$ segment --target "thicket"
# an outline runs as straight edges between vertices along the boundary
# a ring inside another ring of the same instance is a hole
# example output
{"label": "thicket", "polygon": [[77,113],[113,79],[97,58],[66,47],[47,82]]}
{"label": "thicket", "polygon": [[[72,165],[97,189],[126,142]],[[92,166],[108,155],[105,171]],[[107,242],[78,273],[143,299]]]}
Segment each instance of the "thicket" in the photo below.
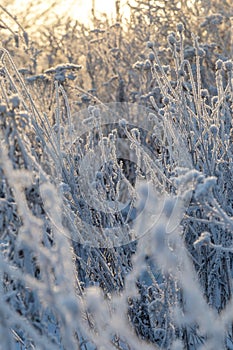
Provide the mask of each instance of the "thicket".
{"label": "thicket", "polygon": [[233,134],[232,119],[233,97],[232,26],[233,10],[230,1],[149,1],[134,1],[129,19],[122,21],[120,2],[116,1],[117,22],[112,23],[107,17],[94,15],[89,28],[66,16],[49,16],[53,9],[40,15],[40,26],[35,28],[36,16],[33,5],[16,16],[7,10],[6,4],[1,5],[0,92],[0,277],[0,349],[13,349],[233,349],[233,304],[232,300],[233,256],[232,234],[233,199],[232,178]]}

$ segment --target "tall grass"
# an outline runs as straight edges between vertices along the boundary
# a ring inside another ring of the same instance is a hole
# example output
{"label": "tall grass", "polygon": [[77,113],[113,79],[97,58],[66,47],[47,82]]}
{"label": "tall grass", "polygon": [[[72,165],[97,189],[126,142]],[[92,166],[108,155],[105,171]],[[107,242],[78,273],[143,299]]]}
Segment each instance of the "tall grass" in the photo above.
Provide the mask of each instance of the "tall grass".
{"label": "tall grass", "polygon": [[36,44],[28,23],[21,23],[2,6],[1,10],[19,27],[17,33],[5,22],[1,49],[0,86],[0,133],[1,137],[0,160],[0,272],[1,276],[0,295],[0,349],[233,349],[232,332],[232,229],[233,225],[232,188],[232,80],[230,2],[196,2],[192,8],[172,0],[165,6],[137,1],[127,25],[94,16],[91,29],[69,19],[38,29]]}

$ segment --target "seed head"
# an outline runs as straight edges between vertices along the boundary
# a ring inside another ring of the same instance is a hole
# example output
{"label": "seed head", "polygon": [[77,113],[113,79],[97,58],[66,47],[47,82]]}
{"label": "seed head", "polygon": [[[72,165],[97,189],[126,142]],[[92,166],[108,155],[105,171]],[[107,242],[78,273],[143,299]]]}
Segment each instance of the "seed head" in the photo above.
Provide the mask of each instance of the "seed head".
{"label": "seed head", "polygon": [[147,43],[147,48],[148,48],[152,49],[154,45],[153,46],[153,42],[149,41]]}
{"label": "seed head", "polygon": [[155,60],[155,56],[153,52],[150,52],[148,57],[151,62],[153,62]]}
{"label": "seed head", "polygon": [[226,71],[231,71],[233,67],[233,65],[232,61],[229,60],[224,63],[224,67]]}
{"label": "seed head", "polygon": [[182,33],[184,29],[184,27],[182,23],[179,23],[177,26],[177,31],[180,33]]}
{"label": "seed head", "polygon": [[175,43],[176,45],[176,39],[174,34],[169,34],[167,38],[169,44],[173,46]]}
{"label": "seed head", "polygon": [[222,69],[223,65],[223,61],[219,59],[219,60],[216,61],[216,70],[218,70]]}

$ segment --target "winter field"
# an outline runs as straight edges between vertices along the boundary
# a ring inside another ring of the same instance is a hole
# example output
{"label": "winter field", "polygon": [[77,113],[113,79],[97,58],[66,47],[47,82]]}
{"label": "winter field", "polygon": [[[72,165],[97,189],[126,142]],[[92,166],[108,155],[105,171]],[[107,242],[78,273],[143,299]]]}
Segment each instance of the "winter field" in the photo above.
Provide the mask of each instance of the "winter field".
{"label": "winter field", "polygon": [[114,6],[114,18],[96,12],[93,6],[90,21],[81,22],[65,12],[55,11],[56,1],[42,11],[41,0],[12,8],[13,0],[0,2],[0,297],[0,350],[147,350],[158,349],[181,350],[233,350],[233,32],[233,6],[230,0],[201,0],[193,1],[171,0],[136,0],[128,5],[129,15],[123,17],[123,2],[116,0]]}

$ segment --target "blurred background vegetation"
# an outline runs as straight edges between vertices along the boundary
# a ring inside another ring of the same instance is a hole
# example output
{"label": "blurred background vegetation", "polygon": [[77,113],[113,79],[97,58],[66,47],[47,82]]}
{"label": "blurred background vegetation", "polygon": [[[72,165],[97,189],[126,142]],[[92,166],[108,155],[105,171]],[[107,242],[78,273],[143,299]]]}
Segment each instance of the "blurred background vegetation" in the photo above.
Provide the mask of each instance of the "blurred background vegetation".
{"label": "blurred background vegetation", "polygon": [[[74,7],[64,8],[64,3],[56,1],[51,3],[46,7],[43,0],[23,2],[23,6],[14,6],[14,1],[2,1],[0,8],[0,21],[1,45],[9,51],[20,71],[31,85],[31,93],[43,93],[40,99],[44,106],[43,94],[48,87],[48,81],[53,82],[54,74],[38,77],[48,69],[62,63],[69,63],[82,65],[82,70],[76,75],[66,77],[62,83],[66,86],[67,93],[72,94],[73,108],[76,109],[77,105],[84,107],[89,98],[84,96],[77,89],[82,89],[92,94],[103,102],[123,101],[136,102],[145,102],[152,88],[150,70],[146,62],[148,58],[148,49],[144,43],[151,41],[155,46],[162,64],[172,66],[173,59],[167,37],[175,31],[177,23],[183,23],[185,31],[184,47],[185,51],[185,58],[192,59],[194,51],[191,34],[197,35],[206,52],[206,57],[203,61],[203,66],[208,66],[209,83],[213,83],[214,77],[215,61],[219,58],[223,59],[231,56],[233,48],[232,44],[233,12],[231,0],[210,0],[186,1],[174,0],[168,1],[136,0],[123,5],[122,1],[116,0],[113,4],[112,15],[96,12],[94,0],[90,5],[90,17],[87,22],[87,14],[82,16],[82,6],[76,2]],[[36,75],[38,79],[30,79]],[[171,79],[174,72],[171,69]]]}

